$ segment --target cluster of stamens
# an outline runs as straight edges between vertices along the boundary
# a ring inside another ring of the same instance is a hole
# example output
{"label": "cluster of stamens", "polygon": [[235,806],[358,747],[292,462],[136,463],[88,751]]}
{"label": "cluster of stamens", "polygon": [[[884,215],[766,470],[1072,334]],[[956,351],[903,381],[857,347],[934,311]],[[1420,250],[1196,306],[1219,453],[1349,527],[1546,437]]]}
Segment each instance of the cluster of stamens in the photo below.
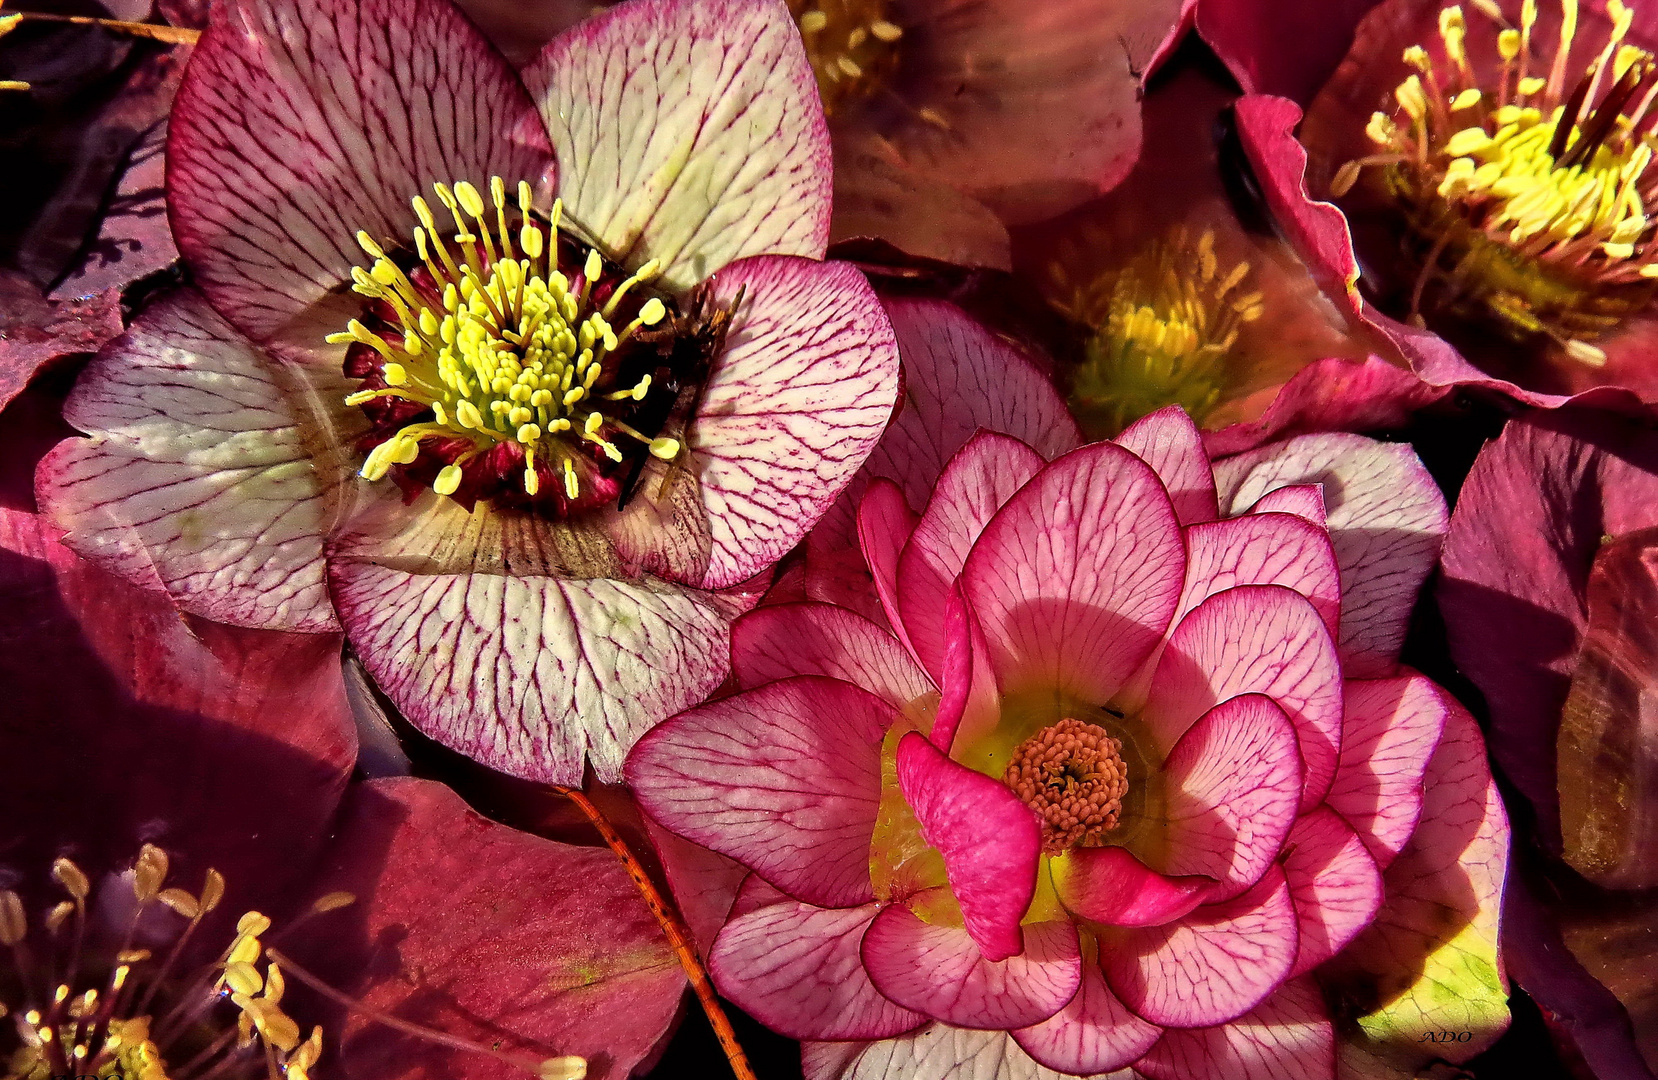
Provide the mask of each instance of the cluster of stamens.
{"label": "cluster of stamens", "polygon": [[1049,726],[1017,746],[1002,779],[1042,820],[1042,850],[1053,856],[1075,847],[1102,846],[1106,834],[1119,827],[1123,799],[1128,791],[1127,766],[1121,754],[1122,742],[1110,736],[1103,728],[1069,717]]}
{"label": "cluster of stamens", "polygon": [[1150,244],[1118,269],[1076,284],[1058,262],[1052,268],[1057,307],[1089,331],[1082,361],[1071,374],[1070,403],[1094,436],[1110,437],[1137,418],[1169,404],[1179,404],[1199,421],[1218,402],[1228,377],[1228,359],[1243,326],[1258,319],[1264,310],[1262,293],[1244,290],[1251,271],[1248,262],[1225,263],[1215,250],[1215,235],[1209,229],[1195,236],[1180,226],[1167,237]]}
{"label": "cluster of stamens", "polygon": [[446,238],[425,198],[415,197],[414,262],[405,269],[367,232],[356,236],[373,265],[353,270],[354,290],[374,302],[370,326],[357,319],[327,340],[361,347],[347,372],[365,380],[363,389],[347,398],[348,404],[379,409],[397,421],[369,452],[360,470],[364,479],[380,480],[395,466],[411,466],[426,453],[443,462],[429,482],[437,494],[456,495],[470,472],[514,476],[524,496],[534,500],[550,478],[567,505],[593,495],[605,468],[622,464],[627,451],[673,461],[681,451],[678,439],[638,430],[623,417],[654,391],[652,373],[625,374],[618,355],[642,330],[662,324],[671,314],[662,297],[637,295],[658,269],[654,259],[623,279],[608,280],[606,262],[595,248],[567,274],[560,264],[562,205],[555,202],[545,228],[532,211],[530,185],[519,183],[516,208],[509,208],[503,179],[491,178],[491,206],[472,183],[436,184],[433,190],[455,224]]}
{"label": "cluster of stamens", "polygon": [[1476,0],[1475,7],[1497,25],[1494,63],[1471,63],[1463,10],[1453,5],[1439,12],[1440,63],[1421,45],[1406,49],[1403,60],[1415,71],[1395,88],[1395,111],[1374,113],[1365,132],[1380,152],[1345,164],[1332,181],[1332,195],[1345,196],[1365,167],[1378,166],[1386,192],[1407,218],[1409,258],[1418,265],[1408,315],[1420,326],[1425,303],[1497,328],[1516,341],[1539,335],[1557,342],[1571,357],[1594,366],[1605,362],[1604,351],[1592,343],[1658,295],[1658,246],[1646,208],[1658,187],[1651,106],[1658,93],[1658,68],[1649,52],[1624,42],[1634,13],[1619,0],[1607,0],[1607,41],[1578,78],[1568,77],[1569,54],[1578,29],[1578,0],[1562,0],[1563,19],[1551,61],[1533,60],[1537,0],[1523,0],[1518,27],[1509,26],[1493,0]]}
{"label": "cluster of stamens", "polygon": [[799,28],[815,73],[826,114],[832,115],[836,109],[871,93],[896,67],[902,27],[886,18],[884,0],[790,0],[790,7]]}

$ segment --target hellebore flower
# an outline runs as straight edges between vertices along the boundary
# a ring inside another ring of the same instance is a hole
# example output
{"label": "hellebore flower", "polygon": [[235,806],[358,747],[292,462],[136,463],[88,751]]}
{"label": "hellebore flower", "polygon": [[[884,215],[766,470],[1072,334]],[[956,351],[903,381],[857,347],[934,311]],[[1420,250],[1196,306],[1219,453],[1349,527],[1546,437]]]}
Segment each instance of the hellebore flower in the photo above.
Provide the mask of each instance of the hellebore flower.
{"label": "hellebore flower", "polygon": [[[1369,562],[1366,575],[1413,582],[1407,591],[1347,607],[1328,531],[1313,459],[1354,447],[1388,478],[1383,501],[1444,507],[1408,455],[1355,437],[1314,437],[1211,468],[1189,418],[1171,408],[1051,462],[1011,437],[981,432],[951,459],[917,522],[893,483],[873,484],[860,507],[859,529],[891,633],[845,609],[812,602],[762,607],[736,624],[732,661],[742,692],[673,717],[639,742],[625,768],[644,809],[661,825],[752,870],[711,953],[721,990],[780,1032],[805,1040],[809,1076],[1032,1076],[1041,1068],[1085,1076],[1132,1066],[1143,1077],[1335,1076],[1338,1049],[1315,972],[1359,936],[1383,999],[1361,1008],[1384,1050],[1416,999],[1409,962],[1392,972],[1383,956],[1407,934],[1465,934],[1458,956],[1485,965],[1477,992],[1506,1015],[1490,924],[1505,862],[1506,830],[1472,722],[1423,677],[1397,670],[1395,631],[1432,559],[1433,546]],[[1426,859],[1463,889],[1450,926],[1406,913]],[[1429,852],[1411,846],[1430,783],[1450,826]],[[1343,679],[1343,654],[1381,677]],[[1407,954],[1436,953],[1444,939],[1412,942]]]}
{"label": "hellebore flower", "polygon": [[928,3],[911,0],[789,0],[822,95],[836,149],[834,238],[880,236],[911,255],[957,263],[1006,267],[1009,259],[1006,225],[1058,214],[1115,185],[1131,169],[1140,149],[1139,99],[1146,74],[1175,39],[1184,5],[1178,0],[1153,0],[1105,7],[1069,0]]}
{"label": "hellebore flower", "polygon": [[0,728],[0,812],[8,826],[0,863],[0,1005],[0,1075],[33,1079],[64,1072],[152,1080],[285,1076],[498,1078],[519,1075],[594,1076],[622,1077],[664,1037],[684,989],[674,958],[628,877],[607,851],[556,844],[482,819],[439,783],[405,777],[351,783],[357,747],[340,667],[339,637],[238,629],[180,616],[168,601],[94,568],[58,543],[57,531],[30,515],[0,510],[0,685],[7,702]]}
{"label": "hellebore flower", "polygon": [[1576,408],[1533,419],[1515,420],[1480,453],[1464,485],[1444,551],[1438,598],[1447,623],[1452,656],[1485,696],[1490,711],[1495,762],[1532,805],[1538,846],[1565,863],[1533,858],[1527,888],[1510,896],[1512,931],[1504,937],[1516,978],[1561,1024],[1599,1077],[1644,1077],[1658,1071],[1658,1010],[1649,992],[1657,952],[1649,940],[1658,909],[1639,892],[1658,886],[1658,762],[1653,726],[1658,722],[1658,437],[1645,425]]}
{"label": "hellebore flower", "polygon": [[[1352,50],[1301,115],[1295,103],[1265,94],[1248,96],[1238,105],[1239,132],[1268,204],[1331,296],[1390,336],[1426,383],[1484,385],[1535,404],[1558,405],[1566,396],[1601,386],[1623,386],[1649,401],[1658,396],[1658,370],[1647,360],[1654,324],[1650,304],[1658,289],[1646,202],[1652,197],[1651,50],[1658,38],[1642,5],[1579,5],[1578,0],[1520,0],[1463,7],[1430,0],[1389,0],[1371,9],[1354,32]],[[1281,45],[1262,36],[1253,4],[1210,3],[1211,40],[1250,90],[1265,89],[1256,79],[1299,88],[1305,81],[1256,63],[1253,54]],[[1306,17],[1333,23],[1317,44],[1353,27],[1354,5]],[[1325,50],[1313,47],[1306,62],[1316,67]]]}
{"label": "hellebore flower", "polygon": [[820,262],[829,227],[828,141],[808,62],[783,8],[766,0],[638,0],[602,13],[551,42],[519,77],[446,0],[393,0],[366,7],[315,0],[217,7],[179,91],[168,146],[169,214],[195,285],[154,306],[92,364],[68,403],[65,417],[92,437],[67,443],[42,464],[38,494],[75,549],[126,577],[169,592],[184,610],[237,625],[323,632],[340,624],[375,681],[422,731],[488,765],[529,779],[578,784],[586,756],[603,780],[616,778],[625,749],[652,723],[702,698],[724,678],[728,623],[754,600],[749,583],[802,537],[874,446],[896,397],[897,348],[871,289],[850,265]]}

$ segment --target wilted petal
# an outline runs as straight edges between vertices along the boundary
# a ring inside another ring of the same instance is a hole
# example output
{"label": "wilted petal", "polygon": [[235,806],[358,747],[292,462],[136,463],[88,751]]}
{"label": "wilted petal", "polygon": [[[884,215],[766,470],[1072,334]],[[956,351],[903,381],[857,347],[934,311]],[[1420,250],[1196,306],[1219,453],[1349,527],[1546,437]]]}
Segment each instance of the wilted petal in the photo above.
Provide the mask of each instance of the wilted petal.
{"label": "wilted petal", "polygon": [[1341,674],[1333,642],[1317,612],[1303,596],[1280,586],[1242,586],[1211,597],[1182,620],[1171,636],[1153,680],[1145,717],[1160,745],[1170,750],[1191,725],[1217,704],[1242,694],[1264,694],[1294,721],[1304,769],[1301,805],[1304,811],[1321,801],[1334,776],[1343,736]]}
{"label": "wilted petal", "polygon": [[826,909],[798,903],[752,876],[737,903],[748,910],[732,919],[720,933],[709,964],[722,992],[773,1031],[797,1039],[877,1039],[895,1036],[926,1023],[925,1016],[892,1003],[875,989],[862,965],[859,951],[863,935],[880,908],[874,903],[842,909]]}
{"label": "wilted petal", "polygon": [[0,398],[0,408],[7,406],[38,373],[73,354],[95,351],[122,331],[120,292],[115,288],[90,296],[53,303],[42,297],[33,282],[20,273],[0,270]]}
{"label": "wilted petal", "polygon": [[987,961],[1001,961],[1023,950],[1020,922],[1033,897],[1041,844],[1041,826],[1037,817],[1006,784],[954,762],[923,735],[911,731],[900,740],[897,753],[897,778],[904,797],[914,813],[924,839],[942,854],[951,891],[962,912],[967,930]]}
{"label": "wilted petal", "polygon": [[711,535],[712,551],[702,588],[723,588],[747,579],[793,548],[851,478],[884,431],[898,391],[898,352],[885,316],[865,278],[847,263],[822,263],[796,257],[760,256],[729,265],[714,277],[714,302],[729,304],[745,289],[744,306],[735,314],[725,349],[711,373],[688,437]]}
{"label": "wilted petal", "polygon": [[1001,1029],[1027,1026],[1051,1016],[1075,995],[1081,981],[1077,931],[1069,920],[1033,924],[1025,929],[1025,950],[1020,954],[998,962],[987,961],[966,930],[924,922],[901,903],[884,907],[864,936],[862,951],[864,965],[876,987],[894,1002],[952,1024],[965,1027]]}
{"label": "wilted petal", "polygon": [[1112,994],[1094,957],[1085,955],[1082,965],[1082,983],[1072,1000],[1053,1016],[1039,1024],[1011,1032],[1014,1039],[1025,1052],[1045,1066],[1068,1074],[1085,1075],[1109,1072],[1136,1061],[1162,1035],[1162,1030],[1136,1016]]}
{"label": "wilted petal", "polygon": [[[552,181],[551,151],[530,99],[509,65],[455,7],[443,0],[374,0],[361,4],[321,0],[216,4],[211,25],[197,46],[171,114],[168,150],[168,202],[175,239],[198,284],[219,312],[255,340],[266,344],[350,278],[350,269],[365,260],[354,236],[362,229],[383,244],[406,241],[418,221],[409,202],[416,195],[432,196],[432,183],[467,180],[481,187],[497,174],[509,183]],[[322,333],[315,325],[298,332],[310,346]]]}
{"label": "wilted petal", "polygon": [[1425,770],[1444,729],[1448,712],[1447,700],[1425,677],[1410,676],[1381,680],[1351,680],[1345,684],[1345,714],[1340,762],[1326,802],[1355,830],[1378,865],[1385,869],[1415,832],[1423,807]]}
{"label": "wilted petal", "polygon": [[1293,965],[1297,948],[1296,913],[1283,874],[1274,867],[1247,893],[1223,904],[1203,906],[1178,922],[1152,928],[1119,931],[1101,943],[1101,959],[1108,983],[1120,999],[1142,1017],[1161,1026],[1202,1027],[1224,1023],[1251,1011],[1286,980]]}
{"label": "wilted petal", "polygon": [[1317,985],[1307,978],[1286,982],[1271,997],[1242,1017],[1225,1024],[1194,1029],[1169,1029],[1135,1068],[1150,1080],[1336,1080],[1336,1050],[1335,1033]]}
{"label": "wilted petal", "polygon": [[1383,899],[1381,872],[1355,832],[1334,812],[1325,805],[1296,821],[1285,846],[1283,867],[1297,911],[1300,947],[1293,975],[1310,971],[1341,950],[1353,937],[1372,921]]}
{"label": "wilted petal", "polygon": [[1206,876],[1168,877],[1149,868],[1124,847],[1106,846],[1093,848],[1076,848],[1053,859],[1049,865],[1056,892],[1067,910],[1100,925],[1132,927],[1159,926],[1184,916],[1202,904],[1217,882]]}
{"label": "wilted petal", "polygon": [[797,31],[783,5],[760,0],[647,0],[605,10],[554,39],[523,72],[560,160],[559,191],[572,215],[627,265],[659,258],[665,285],[687,289],[736,259],[767,253],[821,258],[828,238],[831,178],[829,138],[813,76]]}
{"label": "wilted petal", "polygon": [[1393,674],[1411,610],[1436,558],[1449,521],[1443,495],[1408,445],[1381,443],[1355,435],[1329,434],[1300,437],[1217,463],[1216,476],[1223,508],[1239,514],[1271,491],[1288,485],[1322,484],[1330,538],[1341,572],[1341,653],[1345,672],[1358,678]]}
{"label": "wilted petal", "polygon": [[646,736],[628,759],[625,776],[643,807],[657,821],[682,836],[742,862],[795,898],[825,907],[853,906],[872,899],[868,852],[881,794],[881,741],[897,715],[892,706],[853,685],[818,676],[803,676],[777,682],[682,713]]}
{"label": "wilted petal", "polygon": [[1214,474],[1195,425],[1184,409],[1170,405],[1135,421],[1112,441],[1145,460],[1164,482],[1180,523],[1184,526],[1212,520],[1218,516]]}
{"label": "wilted petal", "polygon": [[1184,577],[1183,545],[1168,497],[1156,475],[1139,458],[1107,442],[1075,450],[1047,467],[1013,497],[983,531],[963,570],[964,589],[982,626],[1001,688],[1041,685],[1099,703],[1110,700],[1157,645],[1167,629]]}
{"label": "wilted petal", "polygon": [[54,521],[69,530],[67,541],[78,552],[136,584],[165,589],[184,610],[235,625],[314,632],[338,627],[324,581],[323,536],[333,523],[333,493],[340,476],[327,460],[313,460],[314,442],[296,414],[297,400],[310,391],[327,403],[344,399],[343,382],[317,371],[318,386],[300,384],[297,370],[270,361],[214,313],[200,295],[186,289],[156,304],[89,366],[65,406],[65,418],[91,437],[64,441],[43,462],[37,480],[40,501]]}
{"label": "wilted petal", "polygon": [[818,602],[800,602],[761,607],[743,617],[732,627],[732,670],[742,688],[749,689],[794,675],[822,675],[853,684],[879,696],[897,709],[934,690],[933,684],[892,634],[850,611]]}

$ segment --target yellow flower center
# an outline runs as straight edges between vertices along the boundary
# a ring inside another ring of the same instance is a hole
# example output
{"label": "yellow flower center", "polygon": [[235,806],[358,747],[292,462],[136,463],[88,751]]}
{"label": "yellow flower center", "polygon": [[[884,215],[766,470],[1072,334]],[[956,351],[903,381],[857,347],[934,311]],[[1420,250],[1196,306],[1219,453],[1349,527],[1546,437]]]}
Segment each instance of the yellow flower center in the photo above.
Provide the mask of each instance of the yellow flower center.
{"label": "yellow flower center", "polygon": [[[1607,2],[1610,28],[1603,46],[1577,79],[1568,79],[1569,54],[1578,29],[1578,0],[1562,0],[1563,19],[1551,61],[1533,57],[1537,14],[1536,0],[1524,0],[1518,28],[1499,23],[1494,53],[1477,73],[1467,46],[1467,28],[1461,7],[1446,7],[1439,16],[1440,62],[1420,45],[1405,50],[1404,61],[1416,70],[1396,87],[1394,113],[1375,112],[1365,131],[1379,153],[1345,164],[1331,183],[1334,197],[1346,195],[1365,166],[1378,166],[1385,194],[1402,210],[1412,236],[1407,248],[1417,271],[1408,314],[1420,326],[1425,306],[1494,326],[1514,341],[1545,336],[1584,364],[1604,364],[1606,354],[1592,343],[1658,295],[1658,251],[1645,207],[1654,193],[1653,135],[1645,121],[1657,87],[1651,53],[1624,43],[1634,12],[1618,0]],[[1481,11],[1500,19],[1493,6],[1478,5]]]}
{"label": "yellow flower center", "polygon": [[1149,244],[1122,267],[1074,285],[1057,264],[1054,273],[1061,292],[1070,291],[1056,306],[1088,330],[1081,363],[1070,375],[1070,400],[1073,411],[1091,437],[1112,437],[1137,418],[1173,403],[1181,406],[1199,422],[1218,403],[1231,375],[1227,363],[1243,326],[1259,318],[1264,308],[1261,293],[1243,291],[1251,271],[1248,263],[1225,264],[1217,253],[1212,230],[1194,236],[1179,226],[1165,238]]}
{"label": "yellow flower center", "polygon": [[904,29],[886,18],[886,0],[789,0],[789,6],[800,30],[818,85],[826,114],[833,115],[836,110],[871,95],[897,67],[899,42]]}
{"label": "yellow flower center", "polygon": [[440,495],[455,495],[470,464],[504,448],[507,453],[489,461],[495,473],[512,472],[526,497],[541,495],[544,477],[571,503],[595,492],[606,466],[624,462],[624,441],[666,461],[680,454],[679,440],[633,427],[621,415],[652,392],[653,375],[648,370],[618,385],[624,374],[618,353],[643,330],[664,323],[671,313],[661,297],[635,295],[657,272],[655,259],[622,280],[592,247],[579,266],[560,267],[560,204],[556,202],[545,228],[532,212],[529,184],[520,182],[511,223],[504,181],[494,177],[489,207],[471,182],[433,187],[455,225],[447,240],[424,198],[412,200],[421,225],[415,228],[413,265],[401,266],[366,232],[357,241],[374,261],[369,269],[354,269],[354,290],[376,303],[381,325],[373,328],[356,319],[328,341],[363,345],[378,354],[364,388],[346,399],[353,406],[398,402],[414,415],[370,450],[360,472],[366,480],[381,480],[395,465],[410,465],[421,457],[423,443],[441,450],[444,463],[429,483]]}

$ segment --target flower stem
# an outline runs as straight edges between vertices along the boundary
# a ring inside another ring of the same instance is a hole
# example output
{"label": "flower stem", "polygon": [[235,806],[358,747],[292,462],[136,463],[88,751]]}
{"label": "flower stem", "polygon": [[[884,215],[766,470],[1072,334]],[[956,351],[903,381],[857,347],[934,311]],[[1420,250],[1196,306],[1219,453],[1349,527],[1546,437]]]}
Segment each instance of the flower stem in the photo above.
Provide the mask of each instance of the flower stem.
{"label": "flower stem", "polygon": [[614,853],[619,857],[661,926],[683,969],[738,1080],[757,1080],[717,996],[688,929],[677,911],[657,888],[616,829],[595,804],[581,790],[554,785],[554,790],[569,799],[580,809]]}
{"label": "flower stem", "polygon": [[70,16],[27,11],[13,13],[25,20],[62,23],[99,27],[110,32],[123,35],[144,38],[170,44],[193,44],[201,37],[201,31],[183,27],[78,16]]}

